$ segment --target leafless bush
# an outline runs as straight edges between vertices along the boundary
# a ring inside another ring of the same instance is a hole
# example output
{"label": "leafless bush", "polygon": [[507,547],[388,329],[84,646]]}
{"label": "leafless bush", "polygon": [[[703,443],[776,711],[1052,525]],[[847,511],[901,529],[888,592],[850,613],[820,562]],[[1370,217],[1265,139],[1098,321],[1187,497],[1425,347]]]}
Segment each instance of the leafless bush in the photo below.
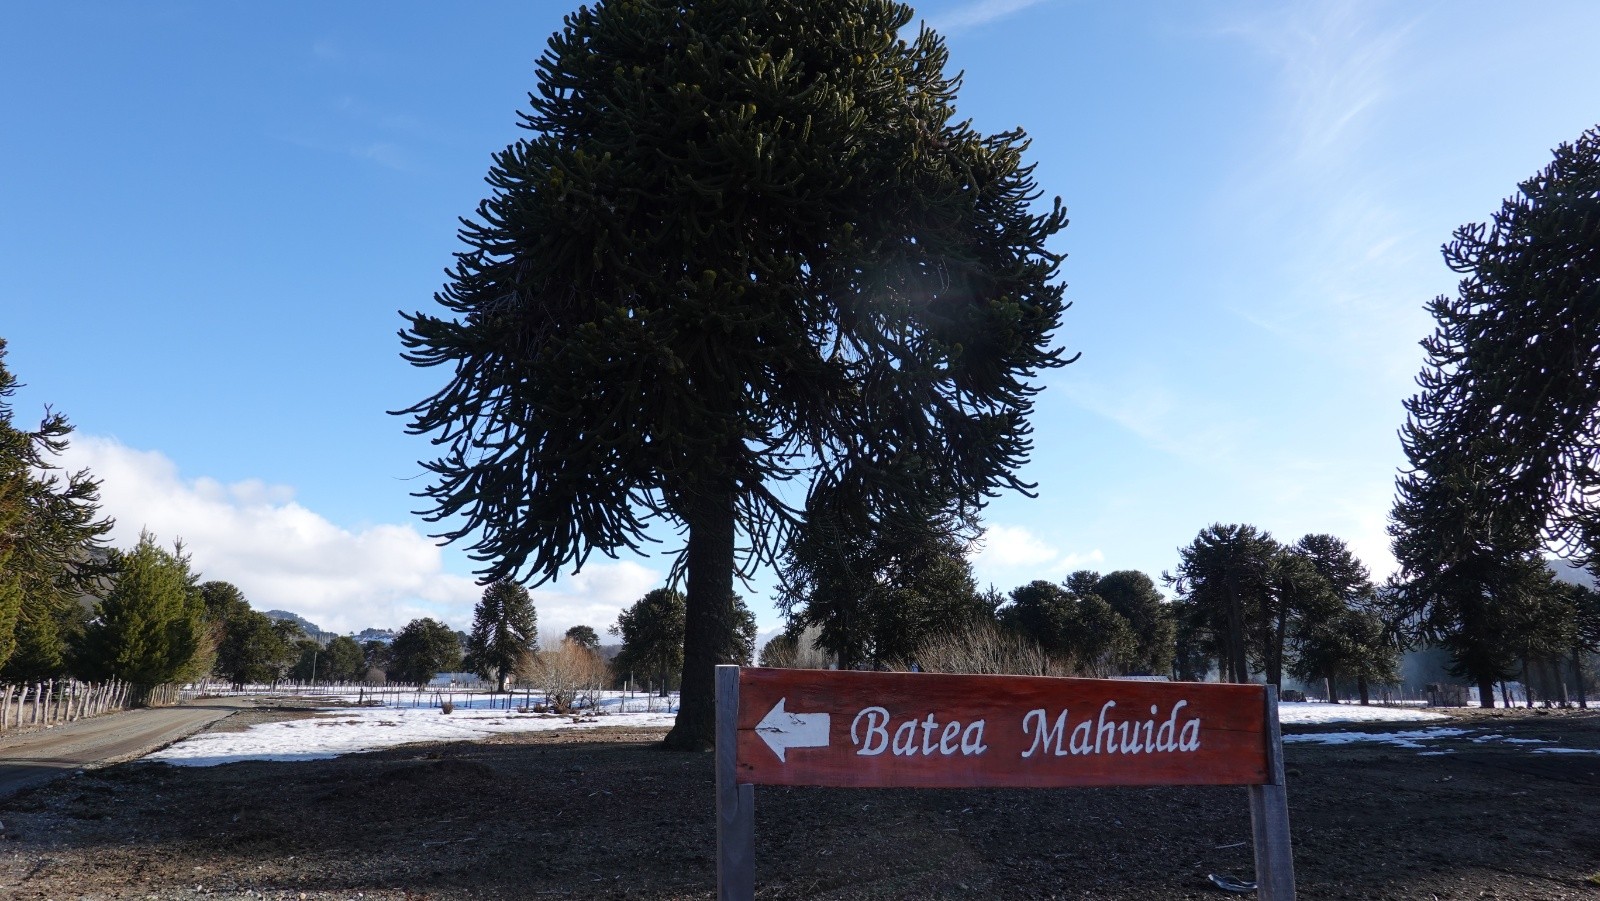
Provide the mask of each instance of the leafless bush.
{"label": "leafless bush", "polygon": [[566,713],[578,708],[597,706],[598,695],[610,678],[608,665],[599,654],[574,641],[563,639],[555,648],[524,655],[518,674],[544,692],[548,708],[558,713]]}
{"label": "leafless bush", "polygon": [[1064,676],[1072,674],[1072,668],[1046,654],[1041,647],[1029,639],[1003,629],[993,623],[980,621],[956,631],[930,636],[919,645],[914,659],[892,668],[908,670],[913,662],[926,672],[969,674],[998,674]]}
{"label": "leafless bush", "polygon": [[449,700],[443,700],[440,704],[440,708],[442,713],[447,715],[453,713],[453,703]]}
{"label": "leafless bush", "polygon": [[781,634],[773,638],[762,648],[759,661],[761,666],[779,668],[812,669],[827,669],[834,663],[835,657],[819,646],[817,642],[821,632],[820,626],[808,626],[797,637]]}

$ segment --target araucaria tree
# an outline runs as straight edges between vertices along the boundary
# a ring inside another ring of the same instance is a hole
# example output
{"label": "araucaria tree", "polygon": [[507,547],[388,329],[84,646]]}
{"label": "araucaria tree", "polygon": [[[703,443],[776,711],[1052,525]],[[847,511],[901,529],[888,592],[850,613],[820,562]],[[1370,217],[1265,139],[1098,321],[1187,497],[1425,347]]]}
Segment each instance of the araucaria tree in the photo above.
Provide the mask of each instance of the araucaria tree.
{"label": "araucaria tree", "polygon": [[537,617],[529,593],[523,585],[507,580],[499,580],[488,586],[476,608],[473,625],[467,643],[468,655],[478,675],[496,680],[497,691],[504,692],[520,661],[537,646]]}
{"label": "araucaria tree", "polygon": [[622,639],[622,647],[613,662],[614,669],[620,679],[642,679],[656,685],[663,696],[667,695],[671,683],[682,670],[686,604],[683,594],[673,589],[657,588],[648,593],[620,614],[617,622],[609,631]]}
{"label": "araucaria tree", "polygon": [[27,431],[14,424],[11,399],[20,383],[5,365],[6,341],[0,337],[0,670],[6,677],[26,679],[58,675],[65,665],[65,633],[79,611],[76,598],[88,592],[105,572],[96,562],[101,540],[113,523],[98,516],[98,482],[86,471],[61,474],[53,459],[66,449],[72,428],[63,415],[47,410],[37,428]]}
{"label": "araucaria tree", "polygon": [[1474,679],[1487,706],[1494,679],[1510,674],[1511,654],[1502,637],[1541,593],[1541,544],[1576,557],[1594,566],[1600,533],[1600,336],[1600,134],[1599,127],[1556,149],[1552,163],[1503,203],[1490,224],[1464,224],[1443,251],[1447,265],[1463,275],[1457,297],[1439,296],[1428,306],[1437,323],[1435,333],[1422,344],[1428,355],[1401,437],[1411,468],[1400,476],[1391,529],[1409,608],[1431,637],[1452,650],[1458,672]]}
{"label": "araucaria tree", "polygon": [[769,559],[795,515],[775,490],[786,479],[850,493],[879,520],[911,493],[975,507],[1001,488],[1027,489],[1014,473],[1028,455],[1035,374],[1064,362],[1051,340],[1064,308],[1051,239],[1067,222],[1059,201],[1036,214],[1037,191],[1020,130],[985,137],[957,119],[942,39],[928,28],[906,37],[911,8],[885,0],[635,0],[589,4],[572,13],[540,59],[525,138],[497,154],[488,178],[494,192],[461,231],[466,245],[437,300],[445,314],[413,313],[401,336],[411,362],[452,372],[443,389],[408,409],[410,430],[441,445],[425,495],[450,541],[468,537],[486,578],[551,578],[590,555],[640,549],[656,519],[686,529],[687,602],[681,711],[668,746],[708,747],[713,733],[713,669],[732,645],[734,575]]}
{"label": "araucaria tree", "polygon": [[1179,549],[1180,561],[1176,574],[1164,574],[1165,581],[1174,586],[1189,622],[1187,630],[1215,652],[1225,682],[1249,682],[1249,657],[1265,658],[1270,641],[1263,640],[1271,631],[1274,593],[1274,568],[1282,549],[1270,535],[1246,524],[1214,524],[1202,530],[1191,544]]}

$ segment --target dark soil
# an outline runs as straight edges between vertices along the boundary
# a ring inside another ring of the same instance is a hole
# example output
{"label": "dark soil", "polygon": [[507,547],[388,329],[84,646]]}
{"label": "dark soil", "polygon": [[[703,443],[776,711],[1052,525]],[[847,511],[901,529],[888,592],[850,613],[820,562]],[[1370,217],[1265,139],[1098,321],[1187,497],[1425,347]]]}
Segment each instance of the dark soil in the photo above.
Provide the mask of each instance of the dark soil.
{"label": "dark soil", "polygon": [[[663,731],[614,729],[506,735],[478,743],[422,745],[319,762],[233,764],[205,769],[136,762],[89,772],[0,802],[0,897],[22,899],[190,898],[359,899],[707,898],[715,896],[712,756],[657,751]],[[757,788],[758,898],[977,898],[1224,899],[1205,882],[1207,873],[1252,874],[1247,793],[1239,788],[1051,790],[858,790]],[[1523,745],[1461,739],[1432,744],[1457,753],[1434,757],[1386,745],[1288,746],[1289,792],[1299,896],[1305,899],[1600,899],[1600,754],[1540,754]],[[1534,711],[1506,714],[1466,713],[1455,726],[1600,751],[1600,711]],[[1419,728],[1409,724],[1349,726],[1354,731]]]}

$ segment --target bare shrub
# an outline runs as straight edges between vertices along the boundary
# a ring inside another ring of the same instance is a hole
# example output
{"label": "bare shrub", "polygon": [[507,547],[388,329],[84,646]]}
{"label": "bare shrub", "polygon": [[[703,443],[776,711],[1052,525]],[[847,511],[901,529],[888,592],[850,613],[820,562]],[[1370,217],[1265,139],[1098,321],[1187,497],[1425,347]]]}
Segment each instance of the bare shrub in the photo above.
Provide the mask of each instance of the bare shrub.
{"label": "bare shrub", "polygon": [[440,704],[440,708],[442,713],[447,715],[453,713],[453,703],[449,700],[443,700]]}
{"label": "bare shrub", "polygon": [[908,669],[913,662],[926,672],[966,674],[995,674],[1061,676],[1072,675],[1072,667],[1050,656],[1036,643],[1025,637],[1001,628],[992,622],[979,621],[960,629],[927,637],[918,645],[914,660],[892,667],[901,670]]}
{"label": "bare shrub", "polygon": [[797,636],[781,634],[768,641],[761,651],[759,662],[762,667],[809,669],[827,669],[835,662],[835,657],[817,644],[822,630],[817,626],[808,626]]}
{"label": "bare shrub", "polygon": [[609,667],[602,656],[579,643],[566,638],[552,649],[524,654],[519,669],[519,675],[544,692],[547,708],[559,714],[585,707],[596,708],[599,693],[610,679]]}

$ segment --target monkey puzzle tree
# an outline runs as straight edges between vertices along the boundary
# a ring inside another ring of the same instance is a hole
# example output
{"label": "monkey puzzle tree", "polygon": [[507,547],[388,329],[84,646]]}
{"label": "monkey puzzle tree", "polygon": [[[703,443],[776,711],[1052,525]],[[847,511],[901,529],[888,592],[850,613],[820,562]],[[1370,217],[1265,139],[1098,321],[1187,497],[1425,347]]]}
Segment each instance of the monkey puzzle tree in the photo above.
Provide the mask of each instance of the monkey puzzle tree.
{"label": "monkey puzzle tree", "polygon": [[792,531],[783,551],[778,602],[796,630],[816,626],[818,646],[832,653],[841,670],[864,664],[911,663],[916,647],[933,634],[958,629],[980,615],[993,616],[976,589],[966,552],[975,523],[945,508],[934,498],[902,498],[903,509],[886,521],[875,520],[871,512],[858,507],[850,494],[824,489],[813,493],[804,520]]}
{"label": "monkey puzzle tree", "polygon": [[499,693],[506,691],[511,677],[525,654],[537,648],[537,616],[528,591],[524,586],[508,580],[499,580],[488,586],[476,608],[473,625],[467,643],[468,657],[474,670],[483,677],[495,679]]}
{"label": "monkey puzzle tree", "polygon": [[1600,126],[1555,149],[1550,166],[1520,184],[1518,194],[1505,200],[1491,222],[1462,225],[1443,249],[1446,264],[1463,277],[1455,297],[1439,296],[1427,306],[1437,323],[1435,334],[1422,342],[1429,358],[1418,380],[1422,392],[1408,401],[1404,444],[1418,478],[1446,479],[1450,463],[1474,462],[1480,484],[1477,499],[1502,519],[1526,519],[1555,550],[1589,562],[1600,543],[1600,353],[1600,130]]}
{"label": "monkey puzzle tree", "polygon": [[1064,308],[1051,239],[1067,222],[1059,201],[1041,213],[1022,131],[983,136],[953,116],[957,81],[946,76],[943,40],[927,28],[903,38],[912,10],[887,0],[621,0],[587,5],[570,14],[541,57],[524,139],[497,154],[488,178],[494,192],[461,231],[466,245],[438,298],[445,314],[413,313],[401,335],[409,362],[452,370],[446,386],[409,409],[409,430],[441,445],[425,495],[448,540],[469,539],[486,578],[552,578],[591,555],[641,549],[657,519],[684,528],[687,599],[681,712],[666,744],[687,749],[711,744],[714,668],[731,646],[734,575],[767,561],[794,517],[775,485],[799,477],[852,494],[877,511],[916,491],[975,505],[1002,488],[1028,488],[1014,474],[1031,449],[1029,424],[1037,371],[1064,363],[1051,338]]}
{"label": "monkey puzzle tree", "polygon": [[72,427],[65,417],[47,408],[38,428],[28,431],[14,425],[12,399],[20,384],[5,364],[6,342],[0,337],[0,667],[9,678],[38,678],[57,675],[65,664],[65,633],[79,612],[76,601],[110,571],[97,563],[94,554],[113,522],[99,517],[99,482],[86,470],[61,475],[53,459],[67,449]]}
{"label": "monkey puzzle tree", "polygon": [[570,627],[565,634],[564,638],[592,651],[599,651],[601,641],[597,632],[590,626],[581,624]]}
{"label": "monkey puzzle tree", "polygon": [[1128,671],[1159,675],[1168,673],[1173,667],[1176,644],[1176,624],[1174,612],[1164,600],[1150,577],[1141,571],[1121,570],[1098,576],[1093,583],[1093,593],[1104,599],[1132,628],[1135,638],[1134,651],[1123,663]]}
{"label": "monkey puzzle tree", "polygon": [[1223,679],[1232,682],[1249,682],[1248,658],[1253,655],[1263,660],[1270,656],[1262,639],[1272,618],[1275,566],[1282,549],[1270,534],[1246,524],[1214,524],[1202,530],[1191,544],[1179,549],[1180,563],[1175,574],[1164,574],[1164,580],[1174,587],[1180,600],[1187,602],[1185,609],[1190,633],[1208,635],[1209,646],[1217,652]]}
{"label": "monkey puzzle tree", "polygon": [[1434,638],[1453,650],[1457,670],[1479,682],[1482,704],[1492,705],[1491,684],[1511,669],[1505,630],[1528,619],[1542,576],[1541,544],[1584,561],[1594,570],[1600,533],[1600,309],[1600,129],[1590,129],[1575,142],[1557,148],[1550,166],[1519,185],[1519,194],[1504,201],[1491,222],[1462,225],[1443,249],[1446,264],[1463,275],[1456,297],[1438,296],[1427,307],[1437,322],[1434,334],[1422,342],[1428,358],[1417,380],[1421,391],[1407,401],[1402,441],[1410,466],[1400,477],[1390,530],[1411,613]]}

